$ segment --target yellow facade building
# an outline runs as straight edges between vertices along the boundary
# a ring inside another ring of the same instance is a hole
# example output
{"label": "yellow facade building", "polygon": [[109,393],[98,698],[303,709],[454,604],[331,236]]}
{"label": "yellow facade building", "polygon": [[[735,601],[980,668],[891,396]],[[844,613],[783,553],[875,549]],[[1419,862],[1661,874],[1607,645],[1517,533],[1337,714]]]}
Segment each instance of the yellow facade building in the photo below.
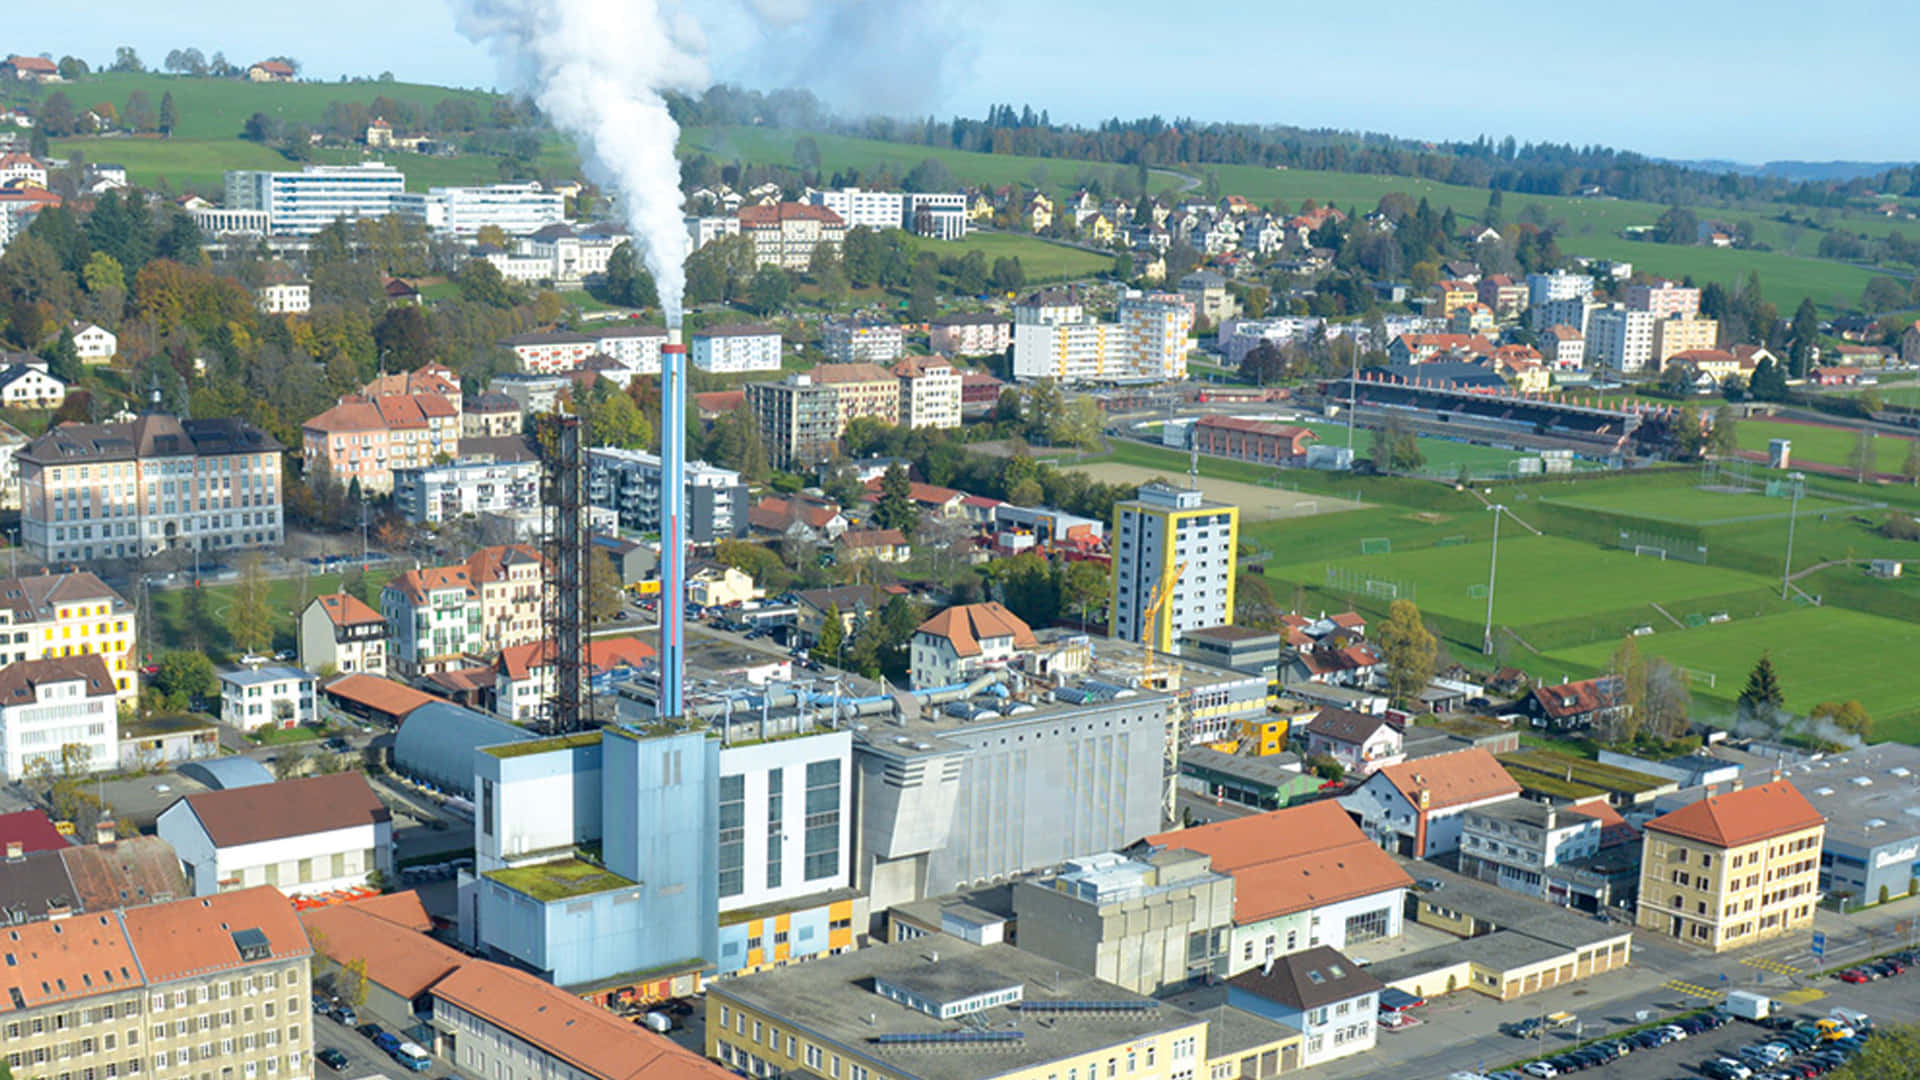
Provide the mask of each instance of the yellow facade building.
{"label": "yellow facade building", "polygon": [[[1200,491],[1151,482],[1139,488],[1136,498],[1116,503],[1113,548],[1114,581],[1110,606],[1110,636],[1137,642],[1145,638],[1154,649],[1169,653],[1182,632],[1233,623],[1238,507],[1206,500]],[[1158,595],[1169,578],[1173,585],[1164,599]]]}
{"label": "yellow facade building", "polygon": [[1818,879],[1825,818],[1790,782],[1778,781],[1707,797],[1648,822],[1645,827],[1637,921],[1639,928],[1718,952],[1811,927],[1819,896]]}
{"label": "yellow facade building", "polygon": [[94,574],[82,571],[0,580],[0,666],[21,660],[101,655],[114,682],[117,703],[132,703],[137,696],[136,615],[132,605]]}

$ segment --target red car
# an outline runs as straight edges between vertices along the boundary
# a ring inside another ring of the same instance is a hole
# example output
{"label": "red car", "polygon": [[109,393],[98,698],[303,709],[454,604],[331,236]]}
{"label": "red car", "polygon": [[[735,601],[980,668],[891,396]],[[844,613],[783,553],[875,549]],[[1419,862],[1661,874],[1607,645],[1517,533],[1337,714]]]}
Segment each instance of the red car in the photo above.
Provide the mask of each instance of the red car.
{"label": "red car", "polygon": [[1862,984],[1870,981],[1870,976],[1857,968],[1844,970],[1836,976],[1842,981],[1855,984]]}

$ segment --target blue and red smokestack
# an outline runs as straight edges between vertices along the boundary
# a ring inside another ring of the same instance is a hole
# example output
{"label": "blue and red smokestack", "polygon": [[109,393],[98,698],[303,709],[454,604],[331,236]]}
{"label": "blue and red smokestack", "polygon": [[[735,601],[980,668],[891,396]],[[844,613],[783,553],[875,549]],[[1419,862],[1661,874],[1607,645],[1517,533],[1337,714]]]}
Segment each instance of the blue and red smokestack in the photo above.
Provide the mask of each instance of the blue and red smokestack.
{"label": "blue and red smokestack", "polygon": [[679,325],[672,325],[661,355],[662,405],[662,465],[660,511],[660,566],[661,596],[658,613],[661,627],[660,679],[656,715],[660,718],[679,718],[683,711],[686,585],[685,481],[686,469],[687,356]]}

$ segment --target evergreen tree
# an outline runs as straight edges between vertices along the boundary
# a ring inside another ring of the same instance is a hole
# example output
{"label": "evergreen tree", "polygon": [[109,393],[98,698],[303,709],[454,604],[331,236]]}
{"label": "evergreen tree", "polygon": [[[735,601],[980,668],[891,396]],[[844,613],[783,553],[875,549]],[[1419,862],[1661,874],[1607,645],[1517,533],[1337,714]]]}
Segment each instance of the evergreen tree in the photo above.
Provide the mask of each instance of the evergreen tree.
{"label": "evergreen tree", "polygon": [[1751,672],[1745,687],[1736,700],[1743,713],[1754,715],[1781,709],[1784,705],[1784,695],[1768,652],[1764,652]]}
{"label": "evergreen tree", "polygon": [[178,119],[177,110],[172,93],[168,91],[163,94],[163,98],[160,106],[158,124],[161,133],[169,136],[177,125]]}
{"label": "evergreen tree", "polygon": [[1804,378],[1811,365],[1813,350],[1817,347],[1818,331],[1818,314],[1811,298],[1803,298],[1794,315],[1791,326],[1791,343],[1789,355],[1789,364],[1792,377]]}
{"label": "evergreen tree", "polygon": [[812,660],[823,665],[838,665],[841,658],[840,653],[846,637],[841,614],[837,605],[831,605],[824,614],[820,633],[810,653]]}
{"label": "evergreen tree", "polygon": [[904,534],[911,535],[918,522],[918,512],[911,500],[911,482],[906,470],[896,463],[886,471],[881,480],[881,493],[873,517],[874,524],[881,529],[898,529]]}

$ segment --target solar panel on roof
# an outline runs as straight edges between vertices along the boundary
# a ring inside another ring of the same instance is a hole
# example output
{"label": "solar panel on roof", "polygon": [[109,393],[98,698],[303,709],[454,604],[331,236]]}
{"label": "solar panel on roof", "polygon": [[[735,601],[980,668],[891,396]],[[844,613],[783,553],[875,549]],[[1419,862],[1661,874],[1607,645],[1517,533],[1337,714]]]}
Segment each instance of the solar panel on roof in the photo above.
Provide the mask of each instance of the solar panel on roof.
{"label": "solar panel on roof", "polygon": [[925,1045],[980,1044],[1005,1044],[1025,1040],[1024,1031],[952,1031],[948,1032],[914,1033],[884,1033],[874,1036],[873,1042],[880,1045],[904,1046]]}
{"label": "solar panel on roof", "polygon": [[1043,1001],[1025,1000],[1019,1004],[1022,1011],[1085,1012],[1144,1012],[1158,1008],[1159,1003],[1152,1000],[1065,1000]]}

